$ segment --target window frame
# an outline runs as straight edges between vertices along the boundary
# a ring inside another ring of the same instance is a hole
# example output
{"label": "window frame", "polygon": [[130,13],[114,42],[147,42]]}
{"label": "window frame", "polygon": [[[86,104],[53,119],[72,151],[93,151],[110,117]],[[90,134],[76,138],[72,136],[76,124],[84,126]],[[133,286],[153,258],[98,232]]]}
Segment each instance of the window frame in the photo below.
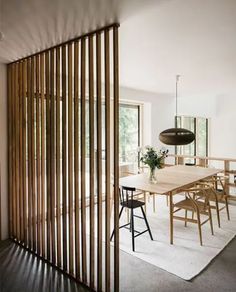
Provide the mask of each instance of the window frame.
{"label": "window frame", "polygon": [[[180,127],[182,127],[182,122],[183,118],[193,118],[194,120],[194,133],[197,137],[198,126],[197,128],[199,118],[200,119],[205,119],[206,123],[206,158],[209,154],[209,118],[201,117],[189,116],[181,115],[177,115],[179,116],[175,116],[175,125],[176,129],[178,126],[178,118],[180,118]],[[199,146],[198,141],[196,138],[194,141],[194,156],[199,156],[198,153]],[[175,146],[175,154],[178,155],[186,155],[184,154],[178,154],[178,148],[177,148],[178,146]],[[196,163],[196,159],[194,159],[194,163]],[[180,146],[179,147],[183,147],[184,146]],[[183,152],[182,150],[181,152]]]}
{"label": "window frame", "polygon": [[[122,100],[120,100],[119,105],[119,109],[120,107],[131,108],[136,109],[137,107],[138,113],[138,143],[137,147],[141,147],[142,143],[142,139],[143,135],[142,130],[143,132],[143,126],[142,121],[143,121],[142,117],[143,113],[143,105],[139,103],[135,102],[130,102]],[[138,168],[140,165],[140,153],[138,153]]]}

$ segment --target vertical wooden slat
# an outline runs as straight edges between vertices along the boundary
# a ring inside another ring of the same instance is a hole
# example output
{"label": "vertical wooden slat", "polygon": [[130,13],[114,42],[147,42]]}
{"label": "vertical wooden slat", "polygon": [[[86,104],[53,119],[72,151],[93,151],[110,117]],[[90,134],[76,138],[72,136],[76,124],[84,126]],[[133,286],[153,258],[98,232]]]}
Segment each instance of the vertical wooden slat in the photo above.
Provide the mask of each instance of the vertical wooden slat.
{"label": "vertical wooden slat", "polygon": [[16,220],[17,222],[16,215],[16,152],[15,148],[16,130],[16,126],[15,128],[16,120],[15,122],[16,116],[15,112],[16,106],[16,99],[15,76],[16,66],[17,65],[13,64],[13,68],[12,91],[12,115],[13,119],[12,128],[13,137],[12,141],[13,145],[12,167],[13,169],[12,173],[13,183],[13,195],[12,193],[13,199],[13,237],[15,238],[17,237],[16,228]]}
{"label": "vertical wooden slat", "polygon": [[22,66],[22,118],[22,124],[23,122],[22,129],[22,152],[23,182],[23,206],[24,204],[23,211],[23,215],[24,235],[24,245],[27,246],[28,244],[28,236],[27,232],[28,228],[27,219],[27,186],[26,167],[27,163],[26,150],[26,142],[27,144],[26,137],[27,123],[26,119],[27,101],[26,85],[27,85],[27,65],[26,61],[23,61]]}
{"label": "vertical wooden slat", "polygon": [[56,262],[56,250],[55,229],[55,94],[54,87],[55,83],[54,80],[55,76],[54,71],[54,54],[55,50],[53,48],[50,52],[50,139],[50,157],[51,161],[50,166],[50,174],[51,184],[50,182],[51,187],[50,191],[51,203],[51,237],[52,259],[52,263],[55,264]]}
{"label": "vertical wooden slat", "polygon": [[94,290],[94,233],[94,190],[95,192],[94,185],[94,167],[95,169],[94,161],[95,157],[94,152],[94,66],[93,53],[94,55],[93,48],[93,36],[92,34],[89,38],[89,136],[90,146],[89,144],[90,152],[90,288]]}
{"label": "vertical wooden slat", "polygon": [[75,185],[74,190],[75,188],[75,261],[76,277],[79,281],[80,277],[80,220],[79,216],[80,212],[79,213],[80,208],[79,191],[79,86],[78,82],[79,74],[78,69],[79,71],[79,43],[75,41],[74,48],[74,164],[75,182],[74,180]]}
{"label": "vertical wooden slat", "polygon": [[12,203],[13,223],[13,238],[16,238],[17,234],[16,233],[16,180],[15,176],[16,178],[15,172],[16,174],[16,169],[15,164],[16,164],[15,145],[15,139],[16,137],[15,132],[16,134],[15,127],[15,108],[16,104],[15,99],[15,64],[13,64],[12,67],[12,80],[11,84],[12,90],[12,184],[13,182],[12,191]]}
{"label": "vertical wooden slat", "polygon": [[27,132],[27,145],[28,151],[27,155],[28,163],[28,239],[29,241],[28,246],[31,250],[32,248],[32,178],[32,170],[31,172],[32,166],[32,154],[31,156],[32,148],[32,141],[31,136],[32,138],[31,123],[31,112],[32,108],[31,103],[32,103],[31,94],[31,58],[27,59],[27,125],[28,123]]}
{"label": "vertical wooden slat", "polygon": [[44,67],[45,69],[44,63],[45,59],[44,57],[44,53],[40,55],[40,86],[41,106],[41,202],[42,222],[41,221],[42,228],[42,255],[44,259],[46,255],[46,247],[45,228],[46,220],[45,211],[46,213],[45,206],[45,81],[45,72]]}
{"label": "vertical wooden slat", "polygon": [[60,48],[59,46],[56,50],[56,195],[57,203],[56,201],[57,207],[57,264],[60,268],[61,266],[61,176],[60,157],[60,127],[61,123],[60,118],[60,88],[61,90],[60,83]]}
{"label": "vertical wooden slat", "polygon": [[36,199],[36,173],[35,152],[35,57],[32,57],[31,62],[31,136],[32,140],[31,141],[32,147],[31,151],[32,169],[32,182],[31,180],[32,188],[32,222],[33,242],[33,250],[36,251],[36,239],[37,235],[36,230],[36,220],[37,216]]}
{"label": "vertical wooden slat", "polygon": [[20,205],[19,207],[20,199],[20,183],[19,178],[20,174],[19,169],[19,122],[19,79],[18,81],[19,76],[19,72],[18,67],[19,69],[19,63],[16,63],[15,66],[15,117],[15,178],[16,186],[15,193],[16,199],[15,197],[16,203],[16,231],[17,241],[20,241]]}
{"label": "vertical wooden slat", "polygon": [[11,164],[12,170],[12,228],[13,234],[12,232],[12,237],[15,238],[15,197],[15,156],[14,138],[15,134],[14,136],[15,130],[14,132],[15,127],[14,123],[15,121],[15,115],[14,110],[15,108],[14,103],[15,105],[14,99],[15,95],[14,94],[14,77],[15,79],[14,70],[14,63],[12,66],[12,76],[11,85],[12,91],[11,89],[12,95],[12,106],[11,110],[12,118],[12,124],[11,128],[12,134],[12,166]]}
{"label": "vertical wooden slat", "polygon": [[24,208],[23,203],[23,174],[22,151],[23,147],[22,142],[22,126],[23,128],[22,121],[22,103],[23,99],[22,95],[22,62],[19,62],[18,69],[19,79],[18,77],[19,89],[19,118],[18,122],[19,128],[19,213],[20,233],[20,241],[22,242],[24,241],[23,234],[23,212]]}
{"label": "vertical wooden slat", "polygon": [[80,139],[81,145],[81,230],[82,252],[82,279],[84,283],[87,283],[87,267],[86,244],[86,69],[86,39],[82,37],[81,42],[81,135]]}
{"label": "vertical wooden slat", "polygon": [[111,152],[110,133],[111,129],[110,122],[110,55],[109,48],[110,44],[109,37],[109,30],[105,30],[105,46],[104,44],[105,51],[105,108],[105,140],[106,154],[105,173],[106,177],[105,188],[105,194],[106,198],[105,203],[106,220],[105,218],[106,226],[105,234],[106,257],[105,255],[106,261],[106,265],[105,263],[106,269],[106,291],[110,291],[110,188],[111,180],[110,182],[111,162]]}
{"label": "vertical wooden slat", "polygon": [[39,55],[37,55],[36,58],[36,167],[37,187],[37,216],[37,253],[41,255],[41,248],[42,244],[41,237],[41,175],[40,170],[41,172],[40,163],[40,117],[39,90],[39,74],[40,76],[39,68],[40,70],[39,63]]}
{"label": "vertical wooden slat", "polygon": [[62,178],[63,192],[63,268],[66,272],[67,270],[67,217],[67,124],[66,126],[67,120],[67,108],[66,89],[67,91],[66,84],[66,77],[67,79],[66,70],[66,45],[63,45],[62,48],[62,174],[63,180]]}
{"label": "vertical wooden slat", "polygon": [[102,290],[102,263],[103,265],[102,258],[102,201],[102,108],[101,85],[101,34],[99,31],[96,35],[96,82],[97,104],[97,290],[100,291]]}
{"label": "vertical wooden slat", "polygon": [[73,241],[74,243],[73,234],[74,225],[73,222],[73,149],[72,130],[73,132],[72,125],[72,72],[72,44],[71,42],[68,46],[68,171],[69,203],[69,271],[72,275],[74,270],[73,267]]}
{"label": "vertical wooden slat", "polygon": [[119,291],[119,54],[118,50],[119,46],[118,39],[118,28],[116,25],[113,29],[113,67],[114,73],[113,71],[114,94],[113,92],[114,98],[114,229],[114,233],[115,237],[114,241],[114,291],[117,292]]}
{"label": "vertical wooden slat", "polygon": [[12,199],[12,192],[13,188],[12,185],[13,180],[12,171],[12,154],[13,150],[12,145],[12,134],[13,136],[12,129],[12,98],[12,82],[13,78],[12,69],[12,65],[9,65],[7,69],[7,74],[8,74],[7,78],[8,88],[8,180],[9,198],[8,203],[9,201],[9,228],[10,238],[12,237],[13,233],[13,222],[12,215],[13,217],[12,206],[13,208]]}
{"label": "vertical wooden slat", "polygon": [[47,202],[46,201],[47,208],[47,237],[46,235],[47,241],[47,259],[50,260],[51,258],[51,220],[50,222],[51,216],[51,182],[50,169],[51,171],[50,164],[50,73],[49,52],[48,50],[45,54],[45,74],[46,80],[45,78],[46,92],[46,166],[47,188],[46,194]]}

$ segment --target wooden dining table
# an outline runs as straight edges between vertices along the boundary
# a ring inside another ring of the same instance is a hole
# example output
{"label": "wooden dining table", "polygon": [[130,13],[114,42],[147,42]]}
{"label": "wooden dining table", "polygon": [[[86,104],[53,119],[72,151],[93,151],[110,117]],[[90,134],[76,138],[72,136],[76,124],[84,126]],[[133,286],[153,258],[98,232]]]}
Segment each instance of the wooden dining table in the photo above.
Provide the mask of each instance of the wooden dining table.
{"label": "wooden dining table", "polygon": [[172,213],[173,205],[173,196],[178,193],[179,190],[191,186],[201,180],[212,176],[218,173],[222,172],[222,169],[211,168],[207,168],[195,166],[176,165],[174,166],[167,167],[158,170],[156,175],[157,183],[150,183],[147,173],[138,174],[120,178],[119,182],[120,186],[133,187],[146,193],[150,193],[160,195],[168,195],[169,199],[170,223],[170,244],[173,244],[173,211]]}

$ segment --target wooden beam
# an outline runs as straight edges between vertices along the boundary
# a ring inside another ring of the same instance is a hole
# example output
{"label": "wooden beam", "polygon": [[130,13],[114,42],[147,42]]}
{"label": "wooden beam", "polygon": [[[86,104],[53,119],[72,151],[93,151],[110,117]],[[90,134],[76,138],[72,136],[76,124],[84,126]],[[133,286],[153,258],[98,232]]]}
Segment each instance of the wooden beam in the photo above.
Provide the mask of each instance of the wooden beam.
{"label": "wooden beam", "polygon": [[104,45],[105,51],[104,50],[105,62],[105,144],[106,152],[105,173],[106,177],[105,188],[105,194],[106,198],[105,202],[106,220],[105,218],[106,225],[105,234],[105,242],[106,256],[105,254],[106,262],[106,274],[105,272],[106,278],[106,291],[110,291],[110,199],[111,201],[110,194],[111,190],[110,187],[111,181],[110,177],[111,173],[111,138],[110,134],[111,130],[110,119],[111,118],[110,113],[111,104],[110,99],[110,49],[109,30],[105,30],[105,41]]}
{"label": "wooden beam", "polygon": [[22,70],[23,70],[22,66],[22,62],[19,62],[18,67],[18,73],[19,93],[19,118],[18,122],[19,132],[19,219],[20,231],[19,229],[20,235],[20,241],[23,242],[24,240],[23,233],[23,214],[24,210],[23,199],[23,166],[22,155],[23,151],[22,138],[22,129],[23,131],[22,122],[22,113],[23,107],[22,100],[23,102],[22,82]]}
{"label": "wooden beam", "polygon": [[94,279],[95,249],[94,240],[95,242],[94,227],[95,224],[94,219],[95,211],[94,213],[95,193],[94,195],[95,189],[94,185],[95,165],[95,155],[94,150],[95,146],[94,135],[94,57],[93,59],[94,50],[93,41],[94,37],[90,35],[89,40],[89,139],[90,143],[89,144],[90,152],[89,150],[90,156],[90,169],[89,167],[90,173],[89,177],[90,179],[90,288],[94,290]]}
{"label": "wooden beam", "polygon": [[19,154],[19,84],[18,80],[19,76],[19,63],[15,63],[15,80],[14,84],[15,88],[15,98],[14,102],[15,106],[15,181],[16,185],[15,190],[15,194],[16,214],[16,237],[19,242],[20,240],[20,204],[19,206],[20,198],[20,183],[19,179],[20,175]]}
{"label": "wooden beam", "polygon": [[52,259],[52,263],[55,264],[56,262],[56,239],[55,235],[56,233],[55,228],[56,230],[55,223],[55,92],[54,88],[55,82],[54,83],[55,75],[55,70],[54,66],[55,62],[55,58],[54,55],[55,51],[53,48],[50,52],[50,161],[50,180],[51,178],[50,185],[51,186],[50,190],[51,210],[51,237]]}
{"label": "wooden beam", "polygon": [[13,207],[12,200],[12,191],[13,189],[12,184],[13,180],[12,171],[13,167],[12,166],[12,154],[13,150],[12,145],[12,101],[12,82],[13,78],[12,73],[12,65],[7,66],[7,85],[8,93],[7,91],[8,101],[8,183],[9,197],[8,201],[9,205],[9,221],[8,219],[9,224],[9,228],[10,238],[12,237],[13,233],[13,221],[12,216],[13,212],[12,207]]}
{"label": "wooden beam", "polygon": [[68,267],[67,258],[67,97],[66,95],[67,91],[66,82],[67,78],[66,67],[66,58],[67,48],[65,44],[63,47],[62,45],[62,184],[63,206],[63,259],[63,268],[66,272]]}
{"label": "wooden beam", "polygon": [[43,53],[44,54],[40,54],[40,84],[41,106],[41,201],[42,223],[41,221],[42,229],[42,257],[45,258],[46,256],[46,236],[45,232],[46,222],[46,211],[45,207],[46,202],[45,193],[45,158],[46,160],[45,153],[45,144],[46,140],[45,129],[45,54]]}
{"label": "wooden beam", "polygon": [[47,202],[46,201],[47,207],[47,214],[46,218],[47,222],[47,237],[46,235],[47,241],[47,260],[51,261],[51,207],[51,175],[50,169],[51,171],[50,164],[50,138],[51,134],[50,127],[50,69],[49,52],[46,52],[45,57],[45,73],[46,97],[46,170],[47,186],[47,190],[46,194]]}
{"label": "wooden beam", "polygon": [[73,262],[74,241],[73,234],[74,225],[73,214],[73,139],[72,135],[73,131],[72,127],[72,121],[73,117],[72,116],[73,112],[72,91],[72,44],[71,42],[68,46],[68,175],[69,205],[69,271],[72,275],[74,273]]}
{"label": "wooden beam", "polygon": [[29,249],[32,249],[32,153],[32,133],[31,129],[32,125],[31,116],[32,104],[31,106],[32,101],[31,96],[31,58],[27,59],[27,122],[28,126],[27,133],[27,148],[28,158],[27,156],[28,162],[28,213],[28,241],[29,239],[28,245]]}
{"label": "wooden beam", "polygon": [[74,160],[75,186],[74,184],[75,192],[75,274],[77,279],[80,280],[80,243],[80,205],[79,182],[79,43],[75,41],[74,48]]}
{"label": "wooden beam", "polygon": [[103,268],[102,244],[102,113],[101,78],[101,34],[97,32],[96,37],[96,82],[97,104],[97,198],[98,196],[97,203],[97,290],[100,291],[102,290]]}
{"label": "wooden beam", "polygon": [[36,225],[37,214],[36,199],[36,174],[35,145],[35,137],[36,139],[35,132],[35,120],[36,122],[35,115],[35,57],[32,57],[31,60],[31,143],[32,147],[31,152],[31,162],[32,160],[31,172],[32,172],[31,176],[32,182],[31,180],[32,190],[32,222],[33,242],[33,250],[35,253],[36,249],[37,242]]}
{"label": "wooden beam", "polygon": [[86,240],[86,175],[85,177],[86,169],[86,39],[82,37],[81,42],[81,135],[80,139],[81,149],[81,230],[82,252],[82,279],[84,283],[87,283],[87,266],[86,245],[87,247]]}
{"label": "wooden beam", "polygon": [[23,62],[22,63],[22,112],[22,164],[23,170],[22,168],[23,178],[23,218],[24,234],[23,239],[24,237],[24,245],[27,246],[28,238],[28,232],[27,213],[27,175],[26,177],[27,169],[26,144],[28,142],[26,141],[27,121],[27,116],[26,118],[27,110],[27,92],[26,94],[27,86],[27,62],[25,61]]}
{"label": "wooden beam", "polygon": [[60,75],[61,61],[60,48],[59,46],[56,50],[56,185],[57,215],[57,264],[60,268],[62,264],[61,255],[61,250],[62,246],[61,241],[61,191],[61,167],[60,163],[61,159],[60,157],[61,155],[60,151],[61,149],[60,145],[61,141],[60,142],[61,138],[60,130],[61,132],[60,103],[61,79]]}
{"label": "wooden beam", "polygon": [[41,129],[40,120],[40,115],[39,84],[40,71],[39,60],[40,56],[38,54],[36,57],[36,168],[37,186],[37,190],[36,194],[37,200],[37,253],[41,255],[42,245],[42,241],[41,234],[42,236],[41,229],[41,220],[42,222],[41,213],[41,166],[40,147],[41,149],[40,142],[40,127]]}
{"label": "wooden beam", "polygon": [[114,291],[117,292],[119,291],[119,57],[118,28],[114,26],[113,31],[113,67],[114,73],[113,71],[114,94],[113,92],[114,98],[114,155],[114,231],[114,235],[115,240],[114,247]]}

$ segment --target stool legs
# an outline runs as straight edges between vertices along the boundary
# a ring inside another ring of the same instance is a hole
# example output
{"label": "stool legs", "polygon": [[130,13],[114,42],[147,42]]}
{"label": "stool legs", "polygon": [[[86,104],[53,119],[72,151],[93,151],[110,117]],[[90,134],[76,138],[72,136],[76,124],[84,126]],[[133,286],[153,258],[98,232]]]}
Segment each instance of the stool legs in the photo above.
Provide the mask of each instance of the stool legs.
{"label": "stool legs", "polygon": [[142,206],[141,205],[141,209],[143,216],[144,219],[149,233],[151,240],[153,240],[152,234],[150,228],[150,227],[147,220],[146,215],[144,211]]}
{"label": "stool legs", "polygon": [[134,220],[133,209],[131,209],[131,224],[132,238],[132,247],[133,253],[135,250],[135,245],[134,230]]}
{"label": "stool legs", "polygon": [[[122,205],[122,207],[119,214],[119,220],[121,216],[124,208]],[[111,241],[114,235],[114,228],[111,236],[110,239]]]}

